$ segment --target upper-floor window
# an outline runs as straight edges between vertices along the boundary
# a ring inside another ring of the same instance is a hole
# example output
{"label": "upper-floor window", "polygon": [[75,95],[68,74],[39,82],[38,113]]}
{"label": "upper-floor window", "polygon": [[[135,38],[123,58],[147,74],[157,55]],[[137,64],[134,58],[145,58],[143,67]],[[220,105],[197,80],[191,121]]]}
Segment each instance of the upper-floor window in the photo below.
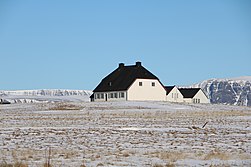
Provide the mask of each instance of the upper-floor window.
{"label": "upper-floor window", "polygon": [[143,86],[143,83],[141,82],[139,82],[139,86]]}
{"label": "upper-floor window", "polygon": [[155,82],[152,82],[152,86],[155,87]]}

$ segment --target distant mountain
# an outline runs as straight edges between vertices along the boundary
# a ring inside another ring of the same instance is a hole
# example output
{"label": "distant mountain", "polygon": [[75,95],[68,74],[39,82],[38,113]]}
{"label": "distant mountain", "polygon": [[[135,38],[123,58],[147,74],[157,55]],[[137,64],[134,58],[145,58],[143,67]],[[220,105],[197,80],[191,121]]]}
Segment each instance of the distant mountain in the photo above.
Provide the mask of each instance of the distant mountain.
{"label": "distant mountain", "polygon": [[247,76],[243,77],[234,78],[226,79],[211,79],[203,81],[200,83],[195,84],[190,87],[197,87],[202,88],[202,89],[210,99],[211,103],[216,103],[227,104],[236,105],[251,106],[251,76]]}
{"label": "distant mountain", "polygon": [[43,89],[39,90],[27,90],[7,91],[1,91],[0,89],[0,99],[13,103],[26,103],[45,102],[49,102],[68,101],[89,101],[89,97],[92,93],[92,91],[82,90],[76,90],[58,89]]}

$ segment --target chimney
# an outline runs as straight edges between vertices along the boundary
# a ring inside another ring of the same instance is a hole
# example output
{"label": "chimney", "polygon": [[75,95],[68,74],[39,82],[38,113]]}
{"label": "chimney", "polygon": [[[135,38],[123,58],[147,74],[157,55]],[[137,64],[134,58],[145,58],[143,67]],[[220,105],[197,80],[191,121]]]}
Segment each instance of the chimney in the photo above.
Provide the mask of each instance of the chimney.
{"label": "chimney", "polygon": [[136,66],[139,67],[141,66],[141,62],[137,61],[139,62],[136,62]]}
{"label": "chimney", "polygon": [[119,63],[119,68],[124,67],[124,63]]}

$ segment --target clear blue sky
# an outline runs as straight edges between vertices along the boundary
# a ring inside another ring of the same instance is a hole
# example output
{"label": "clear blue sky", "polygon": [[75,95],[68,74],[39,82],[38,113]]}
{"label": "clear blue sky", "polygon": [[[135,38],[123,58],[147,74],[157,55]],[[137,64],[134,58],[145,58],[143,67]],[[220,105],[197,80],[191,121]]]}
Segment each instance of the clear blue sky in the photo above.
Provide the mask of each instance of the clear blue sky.
{"label": "clear blue sky", "polygon": [[53,88],[84,89],[90,90],[94,89],[101,79],[115,69],[121,61],[126,64],[133,64],[137,61],[141,61],[143,65],[158,77],[164,85],[189,85],[210,78],[224,78],[251,75],[251,1],[247,0],[179,0],[175,1],[161,0],[93,0],[88,1],[82,0],[77,1],[61,0],[43,0],[39,1],[29,0],[22,1],[18,0],[0,0],[0,90],[30,89]]}

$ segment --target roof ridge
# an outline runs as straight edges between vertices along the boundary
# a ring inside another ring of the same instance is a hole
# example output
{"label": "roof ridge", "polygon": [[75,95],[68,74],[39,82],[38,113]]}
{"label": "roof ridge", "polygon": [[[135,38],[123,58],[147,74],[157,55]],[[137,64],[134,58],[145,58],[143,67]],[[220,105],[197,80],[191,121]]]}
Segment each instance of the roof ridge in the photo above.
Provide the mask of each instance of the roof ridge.
{"label": "roof ridge", "polygon": [[137,79],[156,79],[159,81],[158,77],[156,76],[140,64],[142,63],[137,61],[135,65],[130,65],[126,66],[122,63],[119,64],[119,67],[118,67],[113,71],[105,77],[102,80],[99,84],[94,90],[94,92],[113,91],[123,91],[128,89],[133,82]]}

